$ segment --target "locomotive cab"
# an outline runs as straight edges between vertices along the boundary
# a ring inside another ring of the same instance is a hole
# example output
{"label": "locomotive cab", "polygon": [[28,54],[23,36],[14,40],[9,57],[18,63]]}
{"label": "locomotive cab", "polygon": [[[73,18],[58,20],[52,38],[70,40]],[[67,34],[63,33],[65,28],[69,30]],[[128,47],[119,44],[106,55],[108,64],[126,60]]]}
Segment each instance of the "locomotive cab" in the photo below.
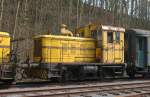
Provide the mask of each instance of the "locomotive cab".
{"label": "locomotive cab", "polygon": [[94,24],[90,24],[90,25],[76,29],[76,34],[77,32],[80,36],[81,37],[88,37],[92,38],[96,40],[96,59],[98,63],[109,63],[111,64],[124,63],[124,35],[125,29],[120,27],[109,26],[103,25]]}
{"label": "locomotive cab", "polygon": [[[98,71],[100,71],[99,73],[105,76],[106,75],[112,75],[114,76],[119,75],[123,75],[125,70],[124,55],[124,35],[125,29],[120,27],[109,26],[98,24],[91,24],[77,29],[76,30],[76,34],[77,34],[81,37],[87,37],[95,39],[96,43],[96,61],[95,61],[98,65]],[[103,74],[104,73],[106,74]]]}

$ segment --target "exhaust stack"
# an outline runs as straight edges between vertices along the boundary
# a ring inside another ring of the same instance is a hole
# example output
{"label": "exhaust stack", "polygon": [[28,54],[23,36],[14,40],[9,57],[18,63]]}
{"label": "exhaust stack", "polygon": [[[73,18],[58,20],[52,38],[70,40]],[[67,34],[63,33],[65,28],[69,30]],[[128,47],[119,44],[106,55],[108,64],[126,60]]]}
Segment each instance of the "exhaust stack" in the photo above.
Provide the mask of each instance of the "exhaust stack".
{"label": "exhaust stack", "polygon": [[73,33],[69,30],[67,29],[67,25],[63,24],[62,23],[60,30],[61,34],[64,35],[69,36],[73,36]]}

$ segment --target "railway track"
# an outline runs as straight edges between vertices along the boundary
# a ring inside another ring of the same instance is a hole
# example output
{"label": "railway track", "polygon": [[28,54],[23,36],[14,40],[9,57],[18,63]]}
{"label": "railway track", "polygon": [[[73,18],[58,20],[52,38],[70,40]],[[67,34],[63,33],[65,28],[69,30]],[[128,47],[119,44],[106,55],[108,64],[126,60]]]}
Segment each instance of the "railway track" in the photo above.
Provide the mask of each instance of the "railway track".
{"label": "railway track", "polygon": [[[93,97],[88,95],[99,95],[97,96],[92,96],[95,97],[143,97],[144,94],[145,95],[149,95],[148,97],[150,97],[150,85],[150,80],[148,81],[140,81],[124,82],[106,83],[98,83],[94,84],[94,83],[86,85],[76,85],[58,86],[50,86],[35,88],[25,88],[2,90],[0,90],[0,95],[2,95],[2,97],[22,97]],[[144,96],[145,97],[147,96]]]}

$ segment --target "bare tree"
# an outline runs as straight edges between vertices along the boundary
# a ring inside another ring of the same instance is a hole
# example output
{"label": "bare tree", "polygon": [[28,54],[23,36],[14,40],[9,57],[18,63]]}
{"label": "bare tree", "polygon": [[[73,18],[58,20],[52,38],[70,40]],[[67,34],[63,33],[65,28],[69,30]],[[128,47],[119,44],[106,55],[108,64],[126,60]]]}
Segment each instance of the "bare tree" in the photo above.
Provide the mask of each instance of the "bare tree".
{"label": "bare tree", "polygon": [[3,13],[4,9],[4,1],[6,0],[1,0],[1,8],[0,21],[0,28],[1,30],[2,22],[3,15],[4,11]]}

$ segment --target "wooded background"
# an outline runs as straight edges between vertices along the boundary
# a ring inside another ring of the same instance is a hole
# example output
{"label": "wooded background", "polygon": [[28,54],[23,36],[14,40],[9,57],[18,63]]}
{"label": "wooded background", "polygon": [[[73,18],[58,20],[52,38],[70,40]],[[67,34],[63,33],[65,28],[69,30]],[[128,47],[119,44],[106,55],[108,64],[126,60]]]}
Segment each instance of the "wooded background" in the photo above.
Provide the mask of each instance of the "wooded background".
{"label": "wooded background", "polygon": [[16,46],[18,54],[18,56],[25,56],[21,59],[26,59],[24,57],[30,56],[31,57],[32,56],[33,44],[32,38],[34,35],[51,33],[52,34],[58,34],[59,32],[60,24],[64,23],[68,25],[68,26],[73,32],[75,28],[91,23],[99,23],[111,25],[120,26],[127,28],[131,28],[150,29],[150,0],[0,0],[0,31],[5,31],[9,32],[12,38],[15,39],[14,44],[17,43],[18,45]]}

